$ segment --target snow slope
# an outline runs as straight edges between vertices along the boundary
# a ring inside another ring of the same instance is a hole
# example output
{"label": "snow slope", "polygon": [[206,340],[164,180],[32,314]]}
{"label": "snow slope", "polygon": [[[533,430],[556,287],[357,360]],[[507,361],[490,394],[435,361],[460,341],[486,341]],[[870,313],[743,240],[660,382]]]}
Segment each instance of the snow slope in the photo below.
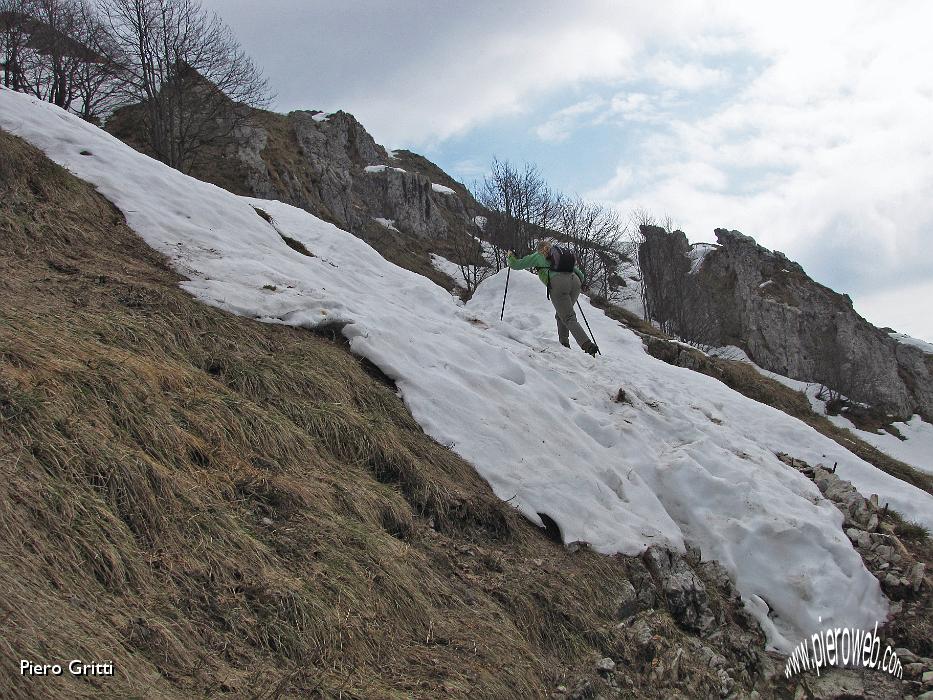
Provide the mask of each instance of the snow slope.
{"label": "snow slope", "polygon": [[905,422],[896,422],[892,424],[904,439],[902,440],[885,431],[876,433],[856,428],[844,415],[828,417],[834,424],[849,429],[861,439],[888,455],[929,474],[933,474],[933,425],[924,421],[917,415],[912,416],[910,420]]}
{"label": "snow slope", "polygon": [[[438,270],[446,274],[454,280],[458,287],[465,288],[466,284],[464,280],[463,271],[459,265],[437,254],[431,254],[432,265]],[[473,266],[467,266],[469,271]]]}
{"label": "snow slope", "polygon": [[933,344],[924,341],[902,333],[893,332],[888,335],[896,340],[896,341],[906,345],[910,345],[921,350],[926,353],[933,354]]}
{"label": "snow slope", "polygon": [[[466,307],[425,278],[388,263],[365,243],[301,210],[278,202],[245,199],[188,177],[134,151],[102,131],[50,105],[0,89],[0,127],[25,138],[98,189],[124,212],[130,226],[189,278],[182,287],[206,303],[261,321],[303,326],[343,320],[352,351],[368,358],[395,380],[406,403],[425,431],[472,462],[499,495],[536,523],[543,512],[559,523],[565,541],[584,540],[601,552],[636,553],[653,544],[682,549],[685,539],[725,565],[774,646],[787,651],[799,638],[827,625],[868,626],[886,616],[887,602],[841,529],[842,516],[809,481],[776,459],[774,451],[783,451],[811,462],[839,462],[838,471],[866,494],[875,493],[908,516],[933,526],[933,497],[882,473],[797,420],[737,394],[709,377],[662,363],[646,354],[638,338],[580,299],[604,355],[595,359],[557,345],[552,310],[536,277],[525,272],[511,275],[505,321],[498,321],[506,272],[486,280]],[[283,243],[278,231],[303,242],[315,257],[300,255]],[[254,204],[273,216],[274,226],[255,214]],[[629,401],[613,401],[622,386]]]}
{"label": "snow slope", "polygon": [[753,362],[744,351],[734,345],[712,349],[709,354],[728,359],[745,362],[762,374],[804,394],[815,412],[824,416],[835,425],[850,431],[859,438],[884,453],[922,471],[933,474],[933,425],[922,420],[919,415],[913,415],[909,421],[892,423],[904,439],[900,439],[885,431],[873,432],[860,429],[846,417],[845,413],[834,415],[826,414],[826,401],[820,398],[821,383],[792,379],[762,368]]}

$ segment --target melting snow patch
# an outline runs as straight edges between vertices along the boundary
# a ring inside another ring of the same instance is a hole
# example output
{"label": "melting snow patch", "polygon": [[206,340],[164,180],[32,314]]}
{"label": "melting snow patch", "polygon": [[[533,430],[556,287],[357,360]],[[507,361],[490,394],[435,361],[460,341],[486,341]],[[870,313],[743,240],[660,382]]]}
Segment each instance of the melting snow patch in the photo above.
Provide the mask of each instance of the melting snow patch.
{"label": "melting snow patch", "polygon": [[755,364],[740,348],[733,346],[712,349],[709,354],[723,358],[746,362],[761,374],[805,395],[813,411],[821,415],[825,415],[830,422],[839,427],[849,430],[859,438],[887,455],[927,473],[933,474],[933,425],[924,421],[916,415],[906,422],[899,422],[892,424],[904,439],[899,438],[886,431],[876,433],[859,429],[844,415],[826,415],[826,399],[820,398],[823,387],[820,383],[797,380],[766,370]]}
{"label": "melting snow patch", "polygon": [[902,435],[903,440],[885,431],[877,433],[858,429],[843,415],[829,417],[832,422],[851,431],[864,441],[888,455],[929,474],[933,474],[933,425],[922,420],[920,416],[914,415],[909,421],[893,423],[893,427]]}
{"label": "melting snow patch", "polygon": [[398,230],[395,226],[395,220],[377,217],[373,217],[374,222],[375,221],[387,229],[398,232]]}
{"label": "melting snow patch", "polygon": [[482,251],[482,256],[491,266],[495,266],[496,262],[496,254],[495,247],[490,243],[486,241],[480,240],[480,244]]}
{"label": "melting snow patch", "polygon": [[704,243],[698,243],[693,245],[687,253],[687,257],[691,262],[691,267],[690,274],[694,274],[699,271],[705,258],[711,251],[715,250],[718,246],[714,244]]}
{"label": "melting snow patch", "polygon": [[[182,287],[204,302],[250,318],[298,326],[344,321],[351,350],[373,362],[396,382],[409,410],[427,433],[471,462],[499,496],[538,525],[546,512],[559,527],[565,541],[587,541],[596,552],[636,554],[655,544],[683,551],[685,540],[699,546],[705,558],[720,560],[746,601],[767,600],[769,612],[755,611],[773,646],[787,651],[822,618],[826,625],[869,626],[887,616],[887,605],[878,584],[842,531],[842,515],[807,478],[775,458],[782,451],[814,464],[838,462],[837,473],[866,494],[876,493],[908,517],[933,526],[933,497],[876,469],[798,420],[737,394],[715,379],[661,362],[646,353],[639,338],[581,298],[580,303],[604,354],[595,359],[557,344],[552,308],[536,275],[512,274],[504,321],[499,320],[507,272],[488,278],[465,307],[428,279],[389,263],[363,241],[299,209],[279,202],[243,198],[186,176],[139,153],[99,129],[45,102],[5,90],[0,93],[0,126],[28,140],[93,185],[125,214],[128,224],[154,248],[194,267]],[[283,233],[315,251],[316,257],[295,255],[252,207],[267,210]],[[271,270],[286,294],[265,294]],[[101,157],[82,158],[70,144],[80,143]],[[613,401],[621,386],[634,400],[632,404]]]}
{"label": "melting snow patch", "polygon": [[432,183],[432,190],[439,193],[455,195],[456,193],[452,188],[442,185],[436,183]]}
{"label": "melting snow patch", "polygon": [[[732,345],[712,348],[707,352],[708,355],[729,361],[737,361],[749,364],[754,364],[742,348]],[[756,369],[761,369],[756,366]]]}
{"label": "melting snow patch", "polygon": [[461,266],[437,254],[431,254],[431,258],[432,264],[435,268],[451,277],[459,287],[464,288],[466,287]]}
{"label": "melting snow patch", "polygon": [[476,225],[482,230],[484,230],[486,226],[487,222],[487,218],[483,216],[475,216],[473,220]]}
{"label": "melting snow patch", "polygon": [[364,172],[369,173],[381,173],[387,170],[391,170],[403,173],[407,171],[401,168],[400,168],[383,165],[369,165],[364,168]]}
{"label": "melting snow patch", "polygon": [[330,117],[332,113],[319,112],[312,115],[312,119],[316,122],[324,122],[329,121],[329,117]]}
{"label": "melting snow patch", "polygon": [[933,354],[933,344],[921,340],[902,333],[892,332],[888,334],[893,338],[897,341],[897,342],[917,348],[926,353]]}

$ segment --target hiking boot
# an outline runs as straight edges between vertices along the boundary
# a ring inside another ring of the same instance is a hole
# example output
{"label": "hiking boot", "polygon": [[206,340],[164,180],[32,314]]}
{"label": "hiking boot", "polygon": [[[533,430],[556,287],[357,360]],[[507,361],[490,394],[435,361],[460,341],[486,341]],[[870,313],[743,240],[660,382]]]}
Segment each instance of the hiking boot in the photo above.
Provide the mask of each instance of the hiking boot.
{"label": "hiking boot", "polygon": [[586,353],[594,357],[598,352],[599,354],[599,349],[597,345],[591,341],[588,341],[581,349]]}

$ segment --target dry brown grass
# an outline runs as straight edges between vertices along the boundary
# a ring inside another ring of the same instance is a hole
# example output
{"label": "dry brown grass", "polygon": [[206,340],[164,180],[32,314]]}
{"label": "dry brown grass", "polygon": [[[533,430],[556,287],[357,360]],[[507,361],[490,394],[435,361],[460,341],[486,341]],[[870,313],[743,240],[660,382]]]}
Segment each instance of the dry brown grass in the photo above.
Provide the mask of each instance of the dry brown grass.
{"label": "dry brown grass", "polygon": [[596,296],[590,296],[590,303],[597,308],[602,309],[607,316],[642,334],[669,341],[670,337],[666,335],[636,314],[620,306],[607,302],[604,297]]}
{"label": "dry brown grass", "polygon": [[[0,132],[0,558],[0,618],[4,626],[0,694],[4,697],[187,697],[227,694],[238,697],[499,697],[538,697],[611,651],[607,635],[593,632],[612,622],[612,597],[626,574],[624,559],[569,552],[549,541],[497,499],[469,465],[425,436],[391,389],[370,376],[340,344],[300,330],[251,322],[196,303],[177,288],[178,277],[125,226],[119,213],[88,187],[17,139]],[[43,662],[79,658],[115,661],[115,678],[20,678],[19,658]]]}

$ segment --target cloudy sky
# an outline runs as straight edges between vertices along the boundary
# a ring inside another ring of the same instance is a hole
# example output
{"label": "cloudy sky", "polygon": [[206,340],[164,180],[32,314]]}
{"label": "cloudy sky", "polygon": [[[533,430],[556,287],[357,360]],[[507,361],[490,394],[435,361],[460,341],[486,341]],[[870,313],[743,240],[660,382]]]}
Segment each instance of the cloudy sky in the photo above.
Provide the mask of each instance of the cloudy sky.
{"label": "cloudy sky", "polygon": [[712,241],[714,227],[735,228],[799,261],[815,279],[853,297],[857,309],[870,320],[933,341],[933,113],[933,1],[692,2],[431,1],[204,0],[225,19],[270,78],[280,112],[299,108],[350,111],[383,145],[420,151],[464,183],[480,178],[494,155],[514,162],[534,161],[554,186],[631,211],[635,206],[670,218],[694,241]]}

